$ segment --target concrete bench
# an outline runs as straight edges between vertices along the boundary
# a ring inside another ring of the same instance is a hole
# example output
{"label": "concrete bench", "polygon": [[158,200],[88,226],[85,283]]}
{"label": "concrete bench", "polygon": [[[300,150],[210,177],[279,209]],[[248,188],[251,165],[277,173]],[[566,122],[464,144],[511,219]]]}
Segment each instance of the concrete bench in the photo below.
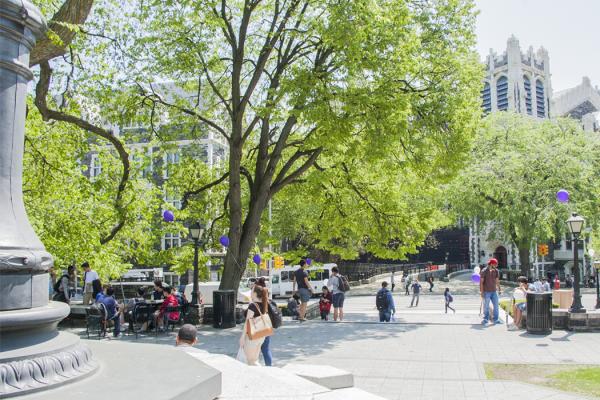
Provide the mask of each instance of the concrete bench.
{"label": "concrete bench", "polygon": [[291,363],[283,367],[284,370],[294,374],[317,384],[333,390],[344,388],[350,388],[354,386],[354,382],[352,373],[336,368],[324,365],[299,364]]}

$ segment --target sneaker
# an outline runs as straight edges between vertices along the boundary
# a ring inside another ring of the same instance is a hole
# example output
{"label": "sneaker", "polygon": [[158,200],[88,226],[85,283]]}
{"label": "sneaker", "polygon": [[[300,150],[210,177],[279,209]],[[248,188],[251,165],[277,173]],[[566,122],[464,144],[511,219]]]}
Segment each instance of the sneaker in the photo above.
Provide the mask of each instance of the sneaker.
{"label": "sneaker", "polygon": [[485,319],[482,321],[482,325],[484,325],[488,324],[489,321]]}
{"label": "sneaker", "polygon": [[504,323],[500,320],[496,320],[495,322],[494,320],[494,324],[502,324]]}

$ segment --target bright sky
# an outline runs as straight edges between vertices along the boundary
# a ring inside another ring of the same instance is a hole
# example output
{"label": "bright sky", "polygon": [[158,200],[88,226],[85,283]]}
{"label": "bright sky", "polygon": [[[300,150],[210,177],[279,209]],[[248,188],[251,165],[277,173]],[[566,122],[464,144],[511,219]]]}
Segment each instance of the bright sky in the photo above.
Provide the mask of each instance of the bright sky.
{"label": "bright sky", "polygon": [[547,49],[550,57],[550,71],[552,75],[552,84],[554,92],[578,85],[583,76],[588,76],[594,86],[600,86],[600,0],[476,0],[477,7],[480,11],[477,26],[478,44],[477,48],[483,59],[492,47],[499,55],[505,51],[507,39],[513,34],[518,38],[523,52],[527,51],[529,46],[533,46],[535,52],[541,45]]}

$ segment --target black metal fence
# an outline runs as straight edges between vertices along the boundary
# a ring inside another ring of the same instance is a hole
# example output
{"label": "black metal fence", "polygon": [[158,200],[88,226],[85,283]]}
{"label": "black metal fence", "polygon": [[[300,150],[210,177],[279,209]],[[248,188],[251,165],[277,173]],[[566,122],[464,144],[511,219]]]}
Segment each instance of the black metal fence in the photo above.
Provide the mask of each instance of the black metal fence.
{"label": "black metal fence", "polygon": [[[424,273],[437,271],[439,267],[428,263],[406,264],[383,264],[361,263],[339,263],[340,273],[346,276],[349,281],[360,281],[368,279],[374,276],[394,272],[401,275],[406,275],[416,273]],[[447,266],[446,274],[469,268],[469,264],[453,264]]]}

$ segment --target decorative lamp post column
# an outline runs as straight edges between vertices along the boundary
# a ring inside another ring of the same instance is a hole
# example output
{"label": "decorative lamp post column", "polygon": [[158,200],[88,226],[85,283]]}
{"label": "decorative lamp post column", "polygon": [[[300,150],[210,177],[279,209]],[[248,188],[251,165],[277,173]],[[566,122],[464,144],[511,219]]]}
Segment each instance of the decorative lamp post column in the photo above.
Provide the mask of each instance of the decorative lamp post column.
{"label": "decorative lamp post column", "polygon": [[188,322],[196,325],[200,323],[199,284],[199,273],[198,258],[199,246],[201,243],[205,229],[204,223],[196,222],[189,228],[190,236],[194,242],[194,250],[193,273],[193,287],[189,320]]}
{"label": "decorative lamp post column", "polygon": [[594,249],[590,248],[588,250],[588,254],[590,255],[592,267],[593,268],[595,269],[595,277],[596,293],[597,297],[596,302],[595,309],[600,309],[600,278],[599,280],[600,264],[596,265],[594,261],[595,252]]}
{"label": "decorative lamp post column", "polygon": [[57,386],[82,377],[96,369],[89,348],[81,343],[78,336],[57,330],[56,325],[70,313],[66,303],[49,302],[49,269],[53,263],[52,257],[46,250],[34,231],[27,217],[23,201],[22,184],[26,98],[28,81],[34,78],[29,66],[29,55],[37,39],[46,31],[46,23],[38,8],[26,0],[0,0],[0,208],[2,215],[0,232],[0,398],[10,397]]}
{"label": "decorative lamp post column", "polygon": [[579,237],[582,231],[585,222],[584,218],[575,213],[573,213],[571,217],[566,221],[573,238],[574,264],[574,285],[573,303],[569,311],[572,313],[585,313],[586,311],[581,302],[580,285],[580,275],[578,251],[578,245]]}

